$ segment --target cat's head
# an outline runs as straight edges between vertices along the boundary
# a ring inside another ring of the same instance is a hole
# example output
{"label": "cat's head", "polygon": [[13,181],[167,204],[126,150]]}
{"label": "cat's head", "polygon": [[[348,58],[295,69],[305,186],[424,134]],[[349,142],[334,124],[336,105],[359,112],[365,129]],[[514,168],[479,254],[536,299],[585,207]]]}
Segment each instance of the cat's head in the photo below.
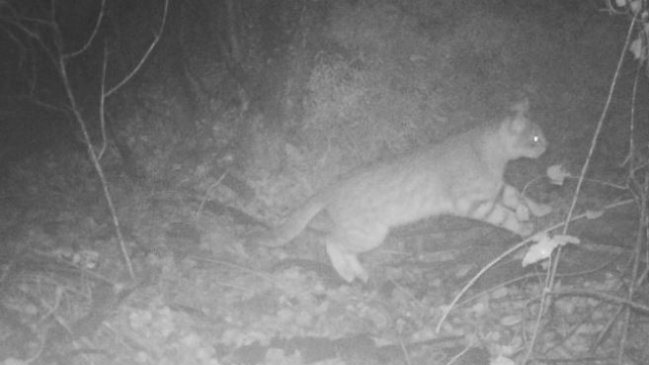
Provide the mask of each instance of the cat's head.
{"label": "cat's head", "polygon": [[513,159],[524,157],[536,159],[546,151],[548,143],[539,125],[529,120],[527,113],[529,108],[529,102],[526,100],[516,104],[511,109],[514,114],[505,118],[501,126],[501,135],[509,156]]}

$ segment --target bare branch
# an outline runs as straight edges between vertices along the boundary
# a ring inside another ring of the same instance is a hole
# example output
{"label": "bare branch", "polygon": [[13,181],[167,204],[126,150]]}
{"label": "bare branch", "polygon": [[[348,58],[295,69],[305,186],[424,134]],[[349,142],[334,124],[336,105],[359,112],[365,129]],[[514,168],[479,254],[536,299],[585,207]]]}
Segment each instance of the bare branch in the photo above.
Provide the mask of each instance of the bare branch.
{"label": "bare branch", "polygon": [[99,14],[96,21],[94,28],[91,34],[86,42],[79,50],[72,52],[68,53],[67,55],[63,55],[63,57],[70,58],[75,57],[81,54],[87,50],[92,43],[98,33],[101,24],[105,13],[105,0],[102,0]]}
{"label": "bare branch", "polygon": [[108,57],[107,46],[105,42],[104,47],[103,58],[101,76],[101,83],[100,87],[101,93],[99,101],[99,111],[100,127],[102,138],[102,146],[98,155],[98,159],[101,160],[107,148],[107,140],[105,118],[105,104],[106,96],[102,93],[105,89],[105,84],[107,65],[107,61]]}
{"label": "bare branch", "polygon": [[[626,37],[611,84],[610,84],[606,102],[601,113],[591,140],[590,146],[586,160],[583,165],[581,170],[580,177],[577,183],[571,204],[565,219],[562,234],[567,234],[581,191],[586,173],[590,165],[594,151],[600,136],[605,119],[609,109],[615,88],[620,77],[620,73],[636,22],[638,17],[634,16],[629,26]],[[542,322],[542,318],[545,314],[550,300],[549,293],[554,289],[558,264],[562,251],[560,246],[556,253],[551,256],[550,267],[546,273],[545,289],[541,298],[540,306],[538,311],[534,329],[531,339],[531,343],[524,357],[523,363],[527,363],[532,354],[535,344],[541,331]]]}
{"label": "bare branch", "polygon": [[36,39],[40,38],[39,34],[29,29],[26,25],[21,22],[21,20],[26,21],[37,23],[44,25],[49,26],[49,24],[41,20],[22,17],[18,15],[17,11],[7,2],[5,6],[9,11],[11,13],[11,17],[7,17],[3,18],[4,21],[15,26],[25,33],[28,37]]}
{"label": "bare branch", "polygon": [[99,156],[95,151],[85,121],[82,116],[78,107],[67,72],[65,59],[61,56],[58,63],[59,67],[59,71],[74,118],[79,126],[92,163],[99,177],[105,198],[110,212],[117,237],[122,254],[131,279],[135,278],[133,266],[128,253],[123,235],[121,230],[119,221],[104,172],[99,160]]}
{"label": "bare branch", "polygon": [[165,0],[163,14],[160,26],[157,33],[154,34],[154,39],[149,47],[139,62],[131,72],[125,76],[125,78],[103,94],[107,97],[110,96],[127,83],[139,70],[149,56],[152,51],[159,41],[163,32],[167,17],[169,0]]}

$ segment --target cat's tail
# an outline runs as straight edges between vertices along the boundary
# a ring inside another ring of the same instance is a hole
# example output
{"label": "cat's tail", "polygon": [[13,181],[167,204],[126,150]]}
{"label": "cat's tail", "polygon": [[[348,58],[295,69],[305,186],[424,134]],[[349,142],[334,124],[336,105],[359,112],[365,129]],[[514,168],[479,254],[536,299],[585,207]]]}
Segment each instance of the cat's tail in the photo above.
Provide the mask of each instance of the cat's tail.
{"label": "cat's tail", "polygon": [[300,207],[290,213],[283,223],[276,228],[263,233],[256,238],[257,243],[269,247],[278,247],[286,244],[298,236],[318,213],[324,209],[326,202],[319,194],[311,198]]}

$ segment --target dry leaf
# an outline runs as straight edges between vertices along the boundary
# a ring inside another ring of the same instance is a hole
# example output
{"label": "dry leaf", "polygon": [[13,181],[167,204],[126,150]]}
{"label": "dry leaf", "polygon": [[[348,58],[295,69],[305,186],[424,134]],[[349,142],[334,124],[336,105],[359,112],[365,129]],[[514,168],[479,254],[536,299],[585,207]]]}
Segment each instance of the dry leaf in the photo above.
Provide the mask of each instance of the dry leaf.
{"label": "dry leaf", "polygon": [[500,324],[507,327],[511,327],[516,325],[520,323],[522,319],[521,315],[517,314],[515,315],[511,315],[503,317],[500,321]]}
{"label": "dry leaf", "polygon": [[602,210],[587,210],[585,213],[586,218],[589,219],[595,219],[601,217],[604,213],[604,211]]}
{"label": "dry leaf", "polygon": [[549,258],[552,253],[557,247],[562,246],[568,243],[578,244],[580,242],[577,237],[568,235],[555,235],[551,237],[546,233],[535,235],[534,239],[538,242],[529,248],[522,262],[523,267],[530,265]]}

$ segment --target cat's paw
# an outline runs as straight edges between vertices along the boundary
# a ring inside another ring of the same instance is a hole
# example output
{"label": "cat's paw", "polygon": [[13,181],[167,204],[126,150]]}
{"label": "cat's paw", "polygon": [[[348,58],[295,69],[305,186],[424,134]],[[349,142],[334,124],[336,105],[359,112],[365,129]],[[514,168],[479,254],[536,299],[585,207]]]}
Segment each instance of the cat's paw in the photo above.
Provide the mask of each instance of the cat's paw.
{"label": "cat's paw", "polygon": [[332,265],[336,271],[346,282],[350,283],[357,279],[361,280],[363,283],[367,283],[369,276],[358,260],[357,256],[340,249],[336,245],[328,244],[326,248]]}

